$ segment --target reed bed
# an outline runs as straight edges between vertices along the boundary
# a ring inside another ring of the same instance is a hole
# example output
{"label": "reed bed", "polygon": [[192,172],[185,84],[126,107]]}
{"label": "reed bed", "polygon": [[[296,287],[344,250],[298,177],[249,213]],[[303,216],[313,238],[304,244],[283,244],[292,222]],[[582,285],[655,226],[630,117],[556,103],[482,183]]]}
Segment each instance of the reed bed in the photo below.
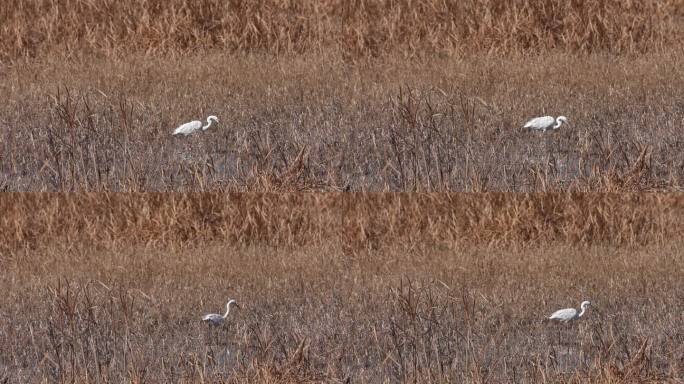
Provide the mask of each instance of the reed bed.
{"label": "reed bed", "polygon": [[[405,62],[393,56],[356,65],[346,63],[338,56],[277,58],[266,56],[235,57],[219,54],[170,60],[141,56],[120,61],[100,59],[19,65],[7,69],[0,84],[7,101],[0,106],[0,190],[17,191],[221,192],[373,191],[460,192],[625,192],[681,190],[684,178],[684,109],[680,97],[684,79],[679,53],[669,53],[634,58],[603,56],[582,57],[558,54],[535,58],[471,58]],[[531,117],[548,114],[569,116],[570,124],[547,134],[524,131],[521,126]],[[220,123],[204,133],[181,139],[170,135],[177,125],[212,114],[219,116]]]}
{"label": "reed bed", "polygon": [[[69,243],[38,250],[23,251],[2,263],[0,309],[0,379],[10,382],[130,382],[295,383],[332,382],[488,382],[623,383],[678,382],[684,373],[684,335],[681,325],[684,268],[680,242],[674,240],[659,246],[620,247],[606,246],[471,247],[454,249],[399,244],[352,253],[331,241],[320,246],[283,247],[204,245],[194,247],[153,244],[146,246],[122,245],[112,250],[73,246]],[[583,320],[566,326],[544,321],[553,310],[577,305],[586,298],[595,304]],[[228,298],[237,298],[242,307],[233,309],[224,328],[209,328],[199,320],[203,314],[222,310]]]}
{"label": "reed bed", "polygon": [[279,55],[309,53],[330,49],[342,52],[350,58],[384,55],[390,52],[399,52],[405,55],[480,52],[503,54],[544,51],[634,53],[661,51],[678,45],[682,38],[681,20],[684,6],[680,0],[655,1],[584,0],[446,1],[430,0],[408,1],[359,0],[291,1],[276,0],[240,1],[202,0],[191,4],[184,0],[108,1],[62,0],[10,0],[0,12],[3,25],[0,31],[0,60],[41,56],[48,52],[79,54],[84,52],[125,57],[134,51],[155,54],[175,54],[205,49],[235,52],[267,52]]}
{"label": "reed bed", "polygon": [[195,245],[218,243],[239,248],[256,245],[278,247],[318,246],[335,242],[351,253],[371,249],[380,249],[397,242],[405,243],[409,247],[423,245],[457,248],[470,244],[496,246],[549,244],[631,246],[666,243],[668,239],[677,238],[684,232],[681,221],[683,201],[679,195],[603,194],[428,194],[420,195],[348,194],[344,193],[320,195],[279,194],[102,194],[9,194],[0,196],[0,204],[4,213],[0,226],[0,246],[6,251],[14,252],[63,244],[115,249],[123,244]]}
{"label": "reed bed", "polygon": [[[0,188],[0,238],[0,382],[198,382],[211,383],[415,382],[679,383],[684,375],[682,223],[684,172],[683,54],[684,4],[681,0],[346,1],[6,0],[0,8]],[[583,320],[564,326],[544,321],[550,312],[590,299],[595,305]],[[520,129],[530,116],[569,115],[571,125],[542,135]],[[205,133],[181,139],[169,135],[178,124],[215,113],[222,122]],[[198,320],[203,313],[220,311],[230,296],[242,304],[223,328],[209,328]]]}

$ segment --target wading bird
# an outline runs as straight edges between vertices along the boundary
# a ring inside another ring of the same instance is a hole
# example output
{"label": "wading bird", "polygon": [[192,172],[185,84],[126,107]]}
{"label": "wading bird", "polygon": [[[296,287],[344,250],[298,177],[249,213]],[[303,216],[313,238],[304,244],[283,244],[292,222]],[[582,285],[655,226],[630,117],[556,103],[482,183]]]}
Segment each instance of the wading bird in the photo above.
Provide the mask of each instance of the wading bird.
{"label": "wading bird", "polygon": [[219,121],[217,117],[213,115],[207,117],[207,124],[203,126],[201,121],[197,120],[186,123],[181,125],[173,131],[173,136],[180,135],[187,136],[199,130],[205,131],[211,126],[212,122],[218,123]]}
{"label": "wading bird", "polygon": [[555,320],[566,323],[570,321],[576,320],[583,316],[587,307],[591,306],[590,301],[583,301],[581,304],[581,312],[578,313],[578,310],[574,308],[568,308],[559,310],[553,313],[549,318],[551,320]]}
{"label": "wading bird", "polygon": [[564,116],[560,116],[555,119],[551,116],[544,116],[531,119],[524,126],[524,128],[534,129],[535,130],[545,132],[549,129],[553,130],[557,129],[561,126],[563,122],[568,123],[568,119]]}
{"label": "wading bird", "polygon": [[224,315],[216,314],[208,314],[202,317],[202,321],[204,321],[212,325],[222,325],[227,317],[230,311],[230,304],[234,304],[238,307],[240,306],[235,299],[230,299],[226,305],[226,311]]}

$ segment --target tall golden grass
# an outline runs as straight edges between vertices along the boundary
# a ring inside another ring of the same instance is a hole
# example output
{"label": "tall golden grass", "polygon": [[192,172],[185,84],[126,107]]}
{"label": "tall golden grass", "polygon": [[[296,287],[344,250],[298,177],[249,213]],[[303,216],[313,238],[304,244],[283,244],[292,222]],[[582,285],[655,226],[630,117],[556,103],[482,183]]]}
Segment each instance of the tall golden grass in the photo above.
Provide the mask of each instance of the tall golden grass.
{"label": "tall golden grass", "polygon": [[659,244],[684,233],[684,223],[681,219],[684,199],[677,195],[605,194],[426,194],[422,195],[344,194],[307,195],[297,194],[102,194],[18,194],[0,195],[0,207],[4,213],[0,223],[0,246],[5,252],[41,248],[55,244],[88,245],[100,248],[116,248],[122,245],[145,244],[172,245],[218,243],[239,247],[251,245],[283,247],[320,246],[328,243],[341,244],[350,251],[384,248],[397,242],[413,245],[441,244],[450,247],[469,245],[531,245],[549,243],[584,245],[601,244],[620,246],[627,245]]}
{"label": "tall golden grass", "polygon": [[0,45],[1,59],[40,56],[48,52],[76,54],[86,51],[110,55],[127,55],[134,51],[148,53],[179,53],[204,49],[282,54],[312,52],[330,48],[354,56],[371,56],[391,52],[402,52],[408,55],[427,52],[450,53],[479,51],[502,53],[555,50],[574,52],[603,52],[626,53],[664,50],[677,45],[682,38],[681,18],[684,6],[681,0],[608,1],[588,0],[441,1],[433,0],[407,1],[357,0],[293,1],[275,0],[241,1],[204,0],[193,2],[182,0],[115,1],[55,0],[8,0],[0,10]]}

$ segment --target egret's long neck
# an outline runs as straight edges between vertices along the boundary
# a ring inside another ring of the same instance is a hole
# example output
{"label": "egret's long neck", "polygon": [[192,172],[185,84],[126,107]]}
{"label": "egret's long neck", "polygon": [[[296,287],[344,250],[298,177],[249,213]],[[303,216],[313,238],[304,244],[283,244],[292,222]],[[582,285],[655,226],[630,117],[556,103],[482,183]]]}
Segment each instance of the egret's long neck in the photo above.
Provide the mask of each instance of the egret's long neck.
{"label": "egret's long neck", "polygon": [[202,127],[202,129],[203,131],[208,129],[211,125],[213,121],[214,120],[208,119],[207,120],[207,124]]}
{"label": "egret's long neck", "polygon": [[586,308],[587,307],[583,306],[582,305],[580,313],[578,314],[578,318],[583,316],[584,312],[585,313]]}
{"label": "egret's long neck", "polygon": [[228,304],[227,307],[227,309],[224,315],[223,314],[223,318],[226,318],[228,316],[230,309],[230,304]]}
{"label": "egret's long neck", "polygon": [[556,120],[556,124],[553,127],[553,129],[558,129],[562,124],[562,120],[559,119],[561,118],[557,118]]}

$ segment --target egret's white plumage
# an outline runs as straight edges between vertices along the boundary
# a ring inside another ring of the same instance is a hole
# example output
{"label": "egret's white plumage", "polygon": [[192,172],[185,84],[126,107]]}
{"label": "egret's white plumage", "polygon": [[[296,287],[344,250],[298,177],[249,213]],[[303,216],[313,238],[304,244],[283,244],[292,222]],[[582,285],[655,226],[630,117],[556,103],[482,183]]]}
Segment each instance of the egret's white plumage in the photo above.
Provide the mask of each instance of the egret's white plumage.
{"label": "egret's white plumage", "polygon": [[226,305],[226,311],[224,315],[216,314],[208,314],[202,317],[202,321],[204,321],[212,325],[222,325],[229,314],[230,310],[230,304],[234,304],[238,307],[240,306],[235,299],[230,299]]}
{"label": "egret's white plumage", "polygon": [[578,319],[584,315],[586,308],[592,304],[588,301],[583,301],[581,304],[581,311],[578,312],[578,310],[574,308],[568,308],[559,310],[553,313],[549,318],[549,319],[563,322],[567,322],[572,321]]}
{"label": "egret's white plumage", "polygon": [[197,120],[186,123],[181,125],[173,131],[173,136],[180,135],[187,136],[201,129],[203,131],[207,130],[211,126],[212,122],[218,123],[219,121],[217,117],[213,115],[207,117],[207,124],[203,126],[201,121]]}
{"label": "egret's white plumage", "polygon": [[558,129],[564,122],[568,124],[568,119],[564,116],[560,116],[555,119],[551,116],[545,116],[541,117],[537,117],[530,120],[523,126],[526,128],[537,130],[544,132],[549,129]]}

